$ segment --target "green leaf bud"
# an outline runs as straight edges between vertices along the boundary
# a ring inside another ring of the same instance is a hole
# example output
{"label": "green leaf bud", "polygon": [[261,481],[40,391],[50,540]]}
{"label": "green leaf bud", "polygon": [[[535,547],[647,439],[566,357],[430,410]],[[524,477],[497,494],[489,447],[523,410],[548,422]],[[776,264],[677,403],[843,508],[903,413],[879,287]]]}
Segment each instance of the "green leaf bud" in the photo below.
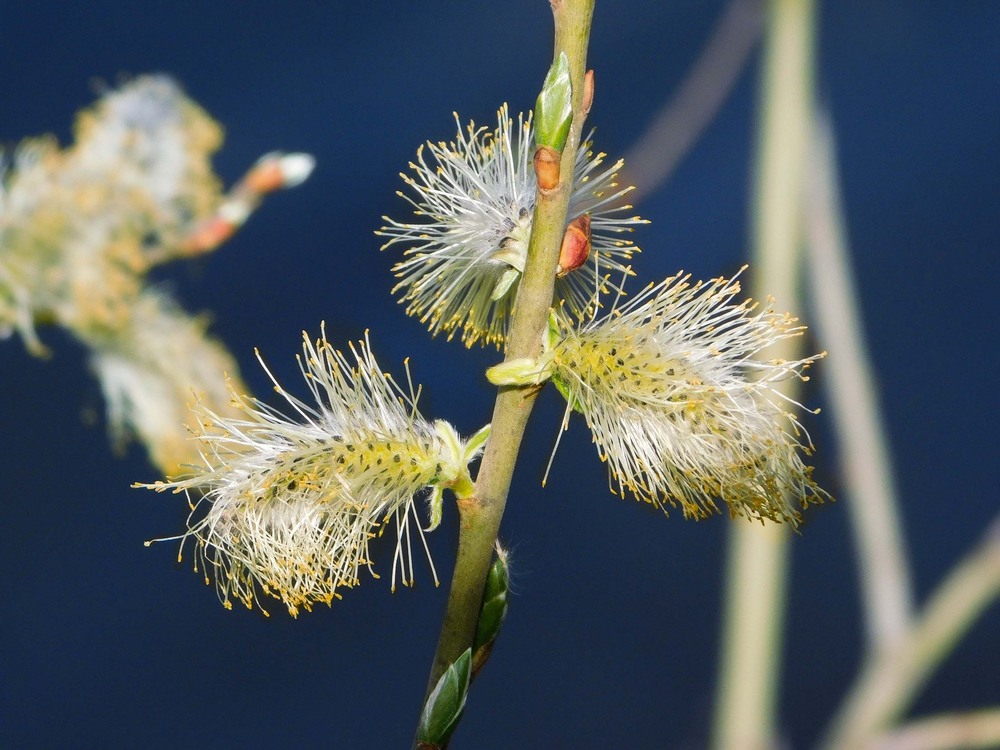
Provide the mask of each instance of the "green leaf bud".
{"label": "green leaf bud", "polygon": [[440,678],[427,699],[421,715],[416,738],[419,747],[428,750],[444,747],[460,721],[465,707],[471,674],[471,649],[467,649],[449,667]]}
{"label": "green leaf bud", "polygon": [[487,579],[474,643],[472,669],[473,676],[478,672],[488,659],[508,611],[507,597],[509,586],[509,574],[506,553],[498,546],[498,558],[491,567]]}
{"label": "green leaf bud", "polygon": [[567,56],[563,51],[549,69],[541,91],[536,102],[535,111],[536,145],[549,147],[561,153],[567,139],[572,121],[572,87]]}

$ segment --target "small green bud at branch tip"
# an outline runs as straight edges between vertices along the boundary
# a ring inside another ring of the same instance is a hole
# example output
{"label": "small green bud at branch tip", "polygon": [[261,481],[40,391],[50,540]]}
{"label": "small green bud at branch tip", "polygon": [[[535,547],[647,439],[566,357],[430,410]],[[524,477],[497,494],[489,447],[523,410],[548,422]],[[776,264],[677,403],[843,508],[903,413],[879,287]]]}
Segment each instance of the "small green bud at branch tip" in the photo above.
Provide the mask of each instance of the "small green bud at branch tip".
{"label": "small green bud at branch tip", "polygon": [[558,152],[562,151],[568,137],[572,120],[572,87],[567,56],[563,51],[555,60],[549,70],[537,100],[535,109],[536,141],[537,146],[547,146]]}

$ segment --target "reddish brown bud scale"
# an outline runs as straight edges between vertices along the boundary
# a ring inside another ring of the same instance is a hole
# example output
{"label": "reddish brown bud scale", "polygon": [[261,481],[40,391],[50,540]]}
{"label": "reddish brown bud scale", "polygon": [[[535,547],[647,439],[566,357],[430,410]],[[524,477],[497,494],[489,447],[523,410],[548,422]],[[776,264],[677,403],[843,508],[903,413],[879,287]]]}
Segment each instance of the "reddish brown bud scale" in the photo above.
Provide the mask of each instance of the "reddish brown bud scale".
{"label": "reddish brown bud scale", "polygon": [[551,147],[542,145],[537,148],[533,162],[539,190],[544,191],[551,191],[558,186],[560,179],[560,153]]}
{"label": "reddish brown bud scale", "polygon": [[285,186],[285,176],[278,159],[273,159],[261,163],[252,168],[244,177],[242,187],[257,195],[261,195],[276,191]]}
{"label": "reddish brown bud scale", "polygon": [[561,247],[557,269],[557,276],[562,276],[582,266],[588,259],[591,248],[591,219],[590,214],[583,214],[569,223],[565,231]]}
{"label": "reddish brown bud scale", "polygon": [[589,113],[593,104],[595,89],[595,78],[594,69],[589,69],[586,74],[584,81],[582,107],[585,114]]}
{"label": "reddish brown bud scale", "polygon": [[238,227],[235,223],[221,216],[217,215],[208,219],[195,228],[193,232],[186,237],[182,243],[182,248],[185,254],[194,255],[210,251],[214,249],[233,236]]}

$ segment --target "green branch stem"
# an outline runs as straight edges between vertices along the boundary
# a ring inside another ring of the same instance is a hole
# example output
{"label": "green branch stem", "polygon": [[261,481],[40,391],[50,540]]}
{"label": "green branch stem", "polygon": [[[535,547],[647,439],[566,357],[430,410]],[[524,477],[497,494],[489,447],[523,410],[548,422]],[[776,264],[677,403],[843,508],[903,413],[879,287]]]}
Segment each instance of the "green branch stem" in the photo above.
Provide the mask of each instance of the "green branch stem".
{"label": "green branch stem", "polygon": [[[451,663],[473,644],[486,580],[522,437],[532,408],[537,388],[501,387],[494,409],[491,431],[476,482],[476,495],[459,502],[460,517],[459,544],[448,602],[429,681],[430,690]],[[582,107],[583,84],[594,0],[551,0],[555,28],[555,58],[565,52],[571,74],[574,116],[569,137],[561,156],[561,181],[553,190],[540,193],[535,206],[527,262],[518,288],[504,360],[538,356],[553,297],[555,274],[571,194],[575,160],[585,114]]]}
{"label": "green branch stem", "polygon": [[[814,9],[811,0],[775,0],[770,4],[765,47],[754,200],[753,289],[770,291],[780,308],[795,312],[800,308],[798,283],[802,237],[803,171],[811,125]],[[722,749],[760,750],[777,746],[774,727],[781,659],[781,645],[787,581],[788,531],[780,525],[731,524],[719,684],[713,727],[713,748]],[[785,339],[767,351],[769,357],[791,361],[803,357],[803,338]],[[786,381],[783,392],[794,401],[793,381]]]}
{"label": "green branch stem", "polygon": [[869,747],[875,738],[886,730],[909,706],[934,670],[987,606],[1000,595],[1000,516],[990,526],[983,541],[958,564],[932,595],[910,632],[893,649],[877,652],[868,659],[860,677],[834,722],[822,746],[828,749]]}

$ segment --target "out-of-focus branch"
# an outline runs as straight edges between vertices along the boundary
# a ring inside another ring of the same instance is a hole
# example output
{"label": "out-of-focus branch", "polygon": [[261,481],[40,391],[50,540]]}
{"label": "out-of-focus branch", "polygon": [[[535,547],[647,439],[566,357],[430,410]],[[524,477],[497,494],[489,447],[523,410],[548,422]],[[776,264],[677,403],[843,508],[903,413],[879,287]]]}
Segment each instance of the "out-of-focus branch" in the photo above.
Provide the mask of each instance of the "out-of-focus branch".
{"label": "out-of-focus branch", "polygon": [[730,0],[715,26],[710,38],[676,94],[665,104],[639,140],[625,157],[622,178],[623,184],[636,185],[636,190],[631,194],[634,201],[664,183],[713,118],[733,88],[757,44],[763,30],[764,4],[762,0]]}
{"label": "out-of-focus branch", "polygon": [[[492,563],[494,546],[505,506],[520,445],[538,388],[502,387],[498,395],[491,422],[491,431],[478,473],[475,496],[459,503],[461,518],[459,545],[451,589],[428,686],[429,693],[443,673],[473,644],[488,571]],[[551,0],[555,31],[555,59],[565,52],[572,86],[572,125],[561,155],[560,180],[555,188],[539,192],[535,206],[525,271],[519,285],[505,351],[506,360],[538,356],[552,300],[555,275],[573,184],[573,167],[586,114],[584,106],[584,82],[594,0]]]}
{"label": "out-of-focus branch", "polygon": [[993,521],[981,543],[960,562],[937,588],[909,633],[894,649],[884,649],[868,659],[860,677],[834,721],[822,746],[828,750],[847,748],[866,748],[905,711],[934,670],[981,613],[1000,593],[1000,516]]}
{"label": "out-of-focus branch", "polygon": [[912,588],[905,555],[895,487],[870,359],[864,339],[845,235],[833,136],[828,117],[817,117],[813,131],[806,190],[805,220],[807,271],[815,315],[814,323],[821,345],[829,351],[823,382],[829,394],[844,472],[848,508],[860,561],[859,576],[864,599],[869,648],[876,651],[892,647],[909,628],[912,606]]}
{"label": "out-of-focus branch", "polygon": [[1000,747],[1000,706],[966,713],[953,713],[930,717],[913,722],[883,736],[870,746],[870,750],[974,750]]}
{"label": "out-of-focus branch", "polygon": [[[774,0],[770,7],[761,84],[761,104],[754,197],[753,286],[757,293],[771,293],[779,306],[795,313],[799,306],[798,272],[800,267],[803,169],[811,125],[813,74],[813,3],[808,0]],[[775,747],[775,719],[787,573],[788,533],[782,526],[733,523],[731,528],[722,657],[713,731],[713,747],[722,750],[762,750]],[[802,337],[787,338],[767,350],[767,356],[792,362],[802,357]],[[795,401],[794,381],[784,381],[783,394]]]}
{"label": "out-of-focus branch", "polygon": [[168,260],[175,256],[199,255],[213,250],[231,238],[261,204],[266,195],[279,190],[298,186],[308,178],[315,166],[315,159],[310,154],[273,152],[261,157],[251,169],[232,187],[218,207],[215,213],[201,222],[174,248],[164,249],[163,257],[155,258],[156,263]]}
{"label": "out-of-focus branch", "polygon": [[107,399],[109,427],[117,444],[134,435],[146,444],[151,458],[168,475],[201,458],[183,425],[188,419],[187,404],[195,390],[205,405],[221,414],[232,413],[225,372],[234,390],[244,393],[235,362],[222,345],[206,335],[206,320],[188,315],[163,291],[150,288],[147,275],[153,265],[210,251],[234,234],[269,192],[299,184],[312,172],[313,158],[306,154],[268,154],[225,196],[209,160],[222,141],[222,129],[167,76],[141,76],[106,94],[77,118],[74,144],[61,150],[53,137],[25,139],[0,166],[0,335],[18,330],[32,354],[47,354],[34,329],[37,323],[60,325],[91,350],[91,363]]}

